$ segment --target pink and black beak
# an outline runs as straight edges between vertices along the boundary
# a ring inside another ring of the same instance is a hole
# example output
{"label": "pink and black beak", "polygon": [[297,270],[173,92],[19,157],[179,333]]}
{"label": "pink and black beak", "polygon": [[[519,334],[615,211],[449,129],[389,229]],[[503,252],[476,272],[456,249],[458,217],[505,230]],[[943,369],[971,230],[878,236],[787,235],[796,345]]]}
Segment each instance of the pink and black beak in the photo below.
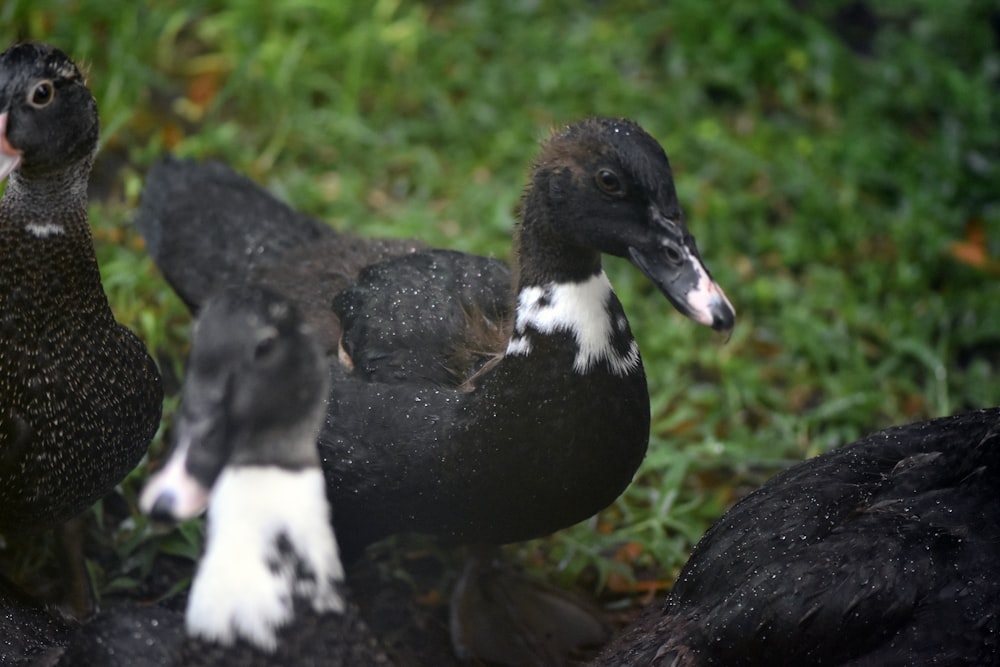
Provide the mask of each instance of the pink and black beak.
{"label": "pink and black beak", "polygon": [[229,457],[229,453],[225,386],[228,380],[224,377],[205,384],[189,382],[185,385],[185,395],[175,427],[174,443],[168,462],[149,479],[140,498],[140,509],[152,518],[162,521],[179,521],[195,517],[206,509],[211,490]]}
{"label": "pink and black beak", "polygon": [[22,157],[21,151],[14,148],[9,142],[7,137],[8,131],[9,113],[5,110],[0,116],[0,182],[6,179],[20,165]]}
{"label": "pink and black beak", "polygon": [[628,247],[627,256],[663,293],[679,312],[699,323],[725,333],[731,332],[735,322],[735,311],[722,289],[716,283],[700,258],[694,237],[686,230],[683,224],[678,224],[662,216],[655,209],[651,211],[653,233],[644,236],[641,243],[633,243]]}

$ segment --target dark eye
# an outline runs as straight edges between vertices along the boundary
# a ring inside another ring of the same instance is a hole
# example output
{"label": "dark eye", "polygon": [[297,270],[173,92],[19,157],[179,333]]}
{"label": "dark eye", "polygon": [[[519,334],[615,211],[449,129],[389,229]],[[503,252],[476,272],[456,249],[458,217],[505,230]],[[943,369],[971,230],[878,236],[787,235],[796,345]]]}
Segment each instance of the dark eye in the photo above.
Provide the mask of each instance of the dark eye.
{"label": "dark eye", "polygon": [[276,335],[266,335],[266,336],[257,341],[254,351],[254,360],[261,360],[271,356],[276,348]]}
{"label": "dark eye", "polygon": [[620,194],[623,190],[621,182],[617,174],[609,168],[601,168],[595,176],[595,181],[599,188],[603,191],[610,194]]}
{"label": "dark eye", "polygon": [[42,81],[35,85],[35,86],[29,94],[28,100],[31,105],[37,108],[42,108],[48,105],[54,99],[54,86],[51,81]]}

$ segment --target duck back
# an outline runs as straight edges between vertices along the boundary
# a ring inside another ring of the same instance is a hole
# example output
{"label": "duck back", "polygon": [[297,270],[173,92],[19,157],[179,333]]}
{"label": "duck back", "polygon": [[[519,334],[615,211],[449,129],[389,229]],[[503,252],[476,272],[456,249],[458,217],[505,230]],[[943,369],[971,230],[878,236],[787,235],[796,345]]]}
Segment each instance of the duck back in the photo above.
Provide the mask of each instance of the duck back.
{"label": "duck back", "polygon": [[795,664],[828,665],[995,664],[1000,656],[1000,497],[996,492],[1000,460],[1000,408],[891,428],[783,471],[728,511],[700,540],[663,608],[650,611],[594,664],[653,664],[669,655],[680,665],[750,665]]}

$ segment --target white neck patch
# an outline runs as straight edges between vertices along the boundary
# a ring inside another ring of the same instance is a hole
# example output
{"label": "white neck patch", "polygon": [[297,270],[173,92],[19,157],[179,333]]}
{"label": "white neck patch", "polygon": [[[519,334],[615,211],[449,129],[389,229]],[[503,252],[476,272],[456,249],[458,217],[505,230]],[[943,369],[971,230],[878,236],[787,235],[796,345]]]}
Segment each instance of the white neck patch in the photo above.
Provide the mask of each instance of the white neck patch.
{"label": "white neck patch", "polygon": [[626,353],[622,354],[613,344],[614,328],[624,332],[628,324],[624,317],[613,319],[608,310],[608,303],[613,289],[604,271],[581,283],[550,283],[544,286],[527,287],[519,292],[514,332],[508,344],[506,354],[512,356],[527,356],[532,348],[528,329],[534,330],[541,334],[550,334],[560,331],[572,332],[578,346],[578,351],[574,361],[574,370],[581,374],[589,373],[598,362],[605,361],[613,372],[621,377],[636,369],[639,363],[639,350],[636,342],[632,340]]}
{"label": "white neck patch", "polygon": [[25,225],[25,230],[29,233],[39,238],[48,238],[52,236],[61,235],[65,233],[64,227],[56,223],[49,222],[47,223],[29,223]]}
{"label": "white neck patch", "polygon": [[[228,646],[240,637],[266,651],[273,652],[277,645],[276,630],[293,621],[294,597],[310,600],[316,612],[343,612],[345,603],[334,586],[345,577],[330,522],[324,477],[318,468],[294,471],[269,466],[251,467],[224,468],[215,485],[210,502],[206,553],[201,560],[189,597],[186,620],[188,634]],[[305,580],[296,577],[296,557],[315,577]],[[277,546],[280,537],[292,548],[295,556],[280,552]]]}

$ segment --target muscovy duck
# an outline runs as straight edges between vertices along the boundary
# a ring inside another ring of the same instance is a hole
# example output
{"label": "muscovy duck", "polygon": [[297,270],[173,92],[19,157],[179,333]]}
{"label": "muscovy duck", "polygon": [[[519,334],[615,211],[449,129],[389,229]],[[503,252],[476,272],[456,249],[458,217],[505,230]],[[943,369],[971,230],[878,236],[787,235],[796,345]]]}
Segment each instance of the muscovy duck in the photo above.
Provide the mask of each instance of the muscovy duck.
{"label": "muscovy duck", "polygon": [[245,285],[222,290],[204,306],[196,322],[171,460],[146,484],[140,506],[155,516],[174,520],[189,518],[208,506],[207,546],[193,582],[186,612],[186,634],[175,665],[320,665],[343,666],[388,664],[388,658],[378,647],[347,596],[317,448],[329,380],[325,355],[292,303],[268,289]]}
{"label": "muscovy duck", "polygon": [[[649,434],[649,402],[642,362],[624,312],[601,266],[602,252],[627,258],[652,280],[682,314],[720,331],[731,330],[734,309],[704,267],[678,202],[667,157],[657,141],[631,120],[595,118],[577,122],[555,133],[543,146],[524,193],[514,247],[516,269],[510,273],[499,261],[442,250],[425,250],[413,242],[356,239],[290,210],[253,183],[219,165],[165,158],[148,173],[136,223],[165,278],[194,310],[212,292],[229,283],[260,282],[290,295],[321,329],[331,352],[342,337],[345,364],[333,363],[327,419],[318,443],[337,515],[337,534],[348,560],[369,543],[395,532],[420,531],[463,542],[503,543],[537,537],[582,520],[611,503],[630,482],[645,453]],[[463,354],[483,331],[501,343]]]}
{"label": "muscovy duck", "polygon": [[890,428],[782,471],[723,515],[697,544],[665,604],[647,611],[591,664],[607,667],[622,665],[691,667],[707,665],[984,665],[1000,663],[1000,497],[996,478],[1000,472],[1000,407]]}
{"label": "muscovy duck", "polygon": [[8,179],[0,205],[0,379],[0,533],[16,533],[50,527],[78,513],[109,492],[140,460],[159,426],[163,390],[157,368],[138,336],[115,320],[103,289],[87,219],[87,182],[98,143],[99,122],[96,103],[76,65],[64,53],[48,45],[23,42],[0,53],[0,179]]}

